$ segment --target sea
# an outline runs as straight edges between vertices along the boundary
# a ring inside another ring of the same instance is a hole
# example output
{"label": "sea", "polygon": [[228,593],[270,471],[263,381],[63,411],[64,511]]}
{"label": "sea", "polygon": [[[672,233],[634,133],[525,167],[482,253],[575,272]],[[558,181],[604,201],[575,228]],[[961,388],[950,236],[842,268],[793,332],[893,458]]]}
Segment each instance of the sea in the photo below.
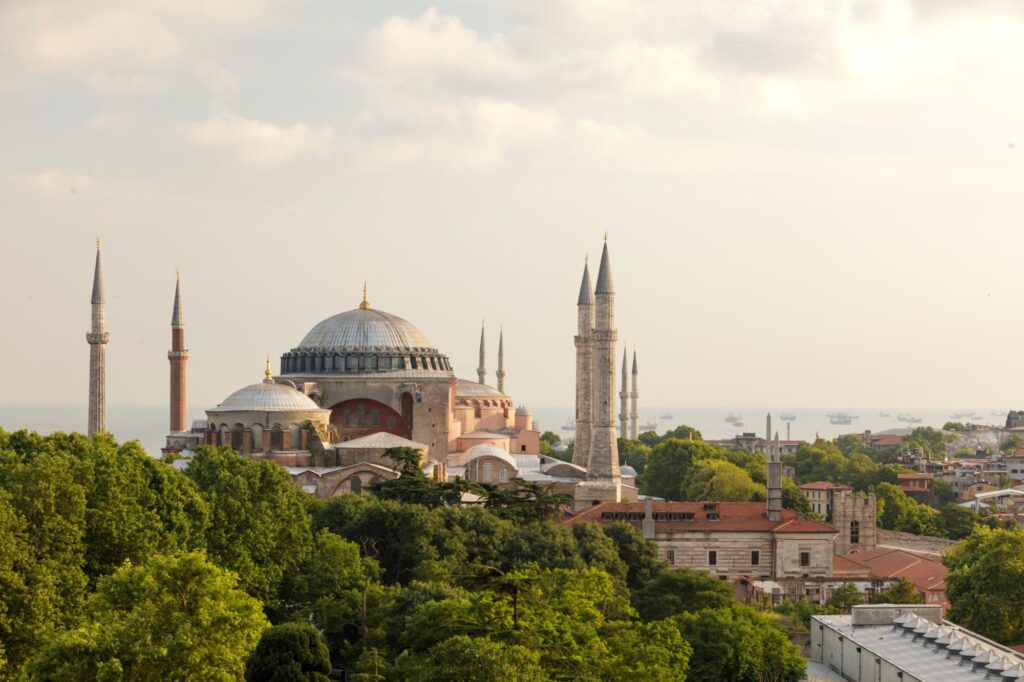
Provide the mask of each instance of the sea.
{"label": "sea", "polygon": [[[783,438],[811,441],[818,437],[829,439],[848,433],[878,432],[922,426],[940,427],[948,421],[981,424],[1004,425],[1006,411],[980,408],[974,410],[894,407],[848,408],[842,410],[854,418],[849,426],[832,424],[829,415],[834,410],[814,407],[796,408],[788,407],[749,406],[732,408],[680,407],[648,407],[641,412],[640,422],[656,424],[655,432],[662,433],[684,424],[696,428],[705,439],[727,439],[745,432],[765,435],[766,415],[772,413],[772,429]],[[168,430],[169,415],[167,405],[110,405],[107,410],[108,428],[119,441],[138,440],[149,454],[158,457]],[[8,431],[27,429],[44,434],[60,431],[85,431],[88,408],[84,405],[0,405],[0,427]],[[565,440],[571,439],[575,432],[569,427],[574,408],[568,406],[532,408],[536,428],[555,432]],[[189,410],[189,419],[203,419],[205,406]],[[901,414],[921,418],[921,423],[909,424],[898,419]],[[729,423],[725,418],[731,414],[741,418],[742,425]],[[784,412],[795,418],[787,422],[781,418]]]}

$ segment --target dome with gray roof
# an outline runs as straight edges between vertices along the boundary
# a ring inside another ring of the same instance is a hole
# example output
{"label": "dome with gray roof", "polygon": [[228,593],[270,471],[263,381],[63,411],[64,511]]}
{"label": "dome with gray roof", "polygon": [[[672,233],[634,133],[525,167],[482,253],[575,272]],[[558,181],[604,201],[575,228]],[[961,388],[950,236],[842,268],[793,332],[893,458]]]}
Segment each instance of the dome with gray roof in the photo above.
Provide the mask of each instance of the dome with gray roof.
{"label": "dome with gray roof", "polygon": [[283,411],[289,412],[313,410],[318,412],[321,408],[317,404],[302,392],[285,384],[279,384],[272,381],[265,381],[260,383],[247,386],[232,393],[221,403],[216,407],[206,410],[210,413],[237,412],[260,412]]}

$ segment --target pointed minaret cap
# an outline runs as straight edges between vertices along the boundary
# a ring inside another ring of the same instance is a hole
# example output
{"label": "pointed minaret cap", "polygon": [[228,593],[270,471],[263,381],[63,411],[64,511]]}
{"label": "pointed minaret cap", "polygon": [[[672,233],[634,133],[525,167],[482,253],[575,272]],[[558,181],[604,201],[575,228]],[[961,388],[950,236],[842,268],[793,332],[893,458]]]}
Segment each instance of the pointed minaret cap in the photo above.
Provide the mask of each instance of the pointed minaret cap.
{"label": "pointed minaret cap", "polygon": [[604,244],[596,286],[596,294],[613,294],[614,292],[608,247],[606,234],[606,240]]}
{"label": "pointed minaret cap", "polygon": [[[624,347],[623,351],[622,368],[622,372],[623,382],[627,378],[628,372],[628,356],[627,351]],[[623,390],[626,390],[625,383],[623,385]]]}
{"label": "pointed minaret cap", "polygon": [[637,352],[634,347],[632,365],[632,374],[637,376],[638,372]]}
{"label": "pointed minaret cap", "polygon": [[104,304],[105,302],[102,275],[100,248],[100,241],[98,237],[96,239],[96,256],[91,301],[92,304]]}
{"label": "pointed minaret cap", "polygon": [[176,286],[172,316],[171,327],[184,327],[181,300],[180,289],[180,272],[176,270]]}
{"label": "pointed minaret cap", "polygon": [[367,294],[367,287],[366,282],[364,282],[363,291],[363,297],[361,302],[359,305],[359,309],[367,310],[372,308],[368,301]]}
{"label": "pointed minaret cap", "polygon": [[583,273],[579,295],[577,304],[578,306],[594,304],[594,296],[589,273],[589,266],[586,259]]}
{"label": "pointed minaret cap", "polygon": [[265,377],[262,383],[275,383],[272,374],[270,363],[270,358],[268,353],[266,357],[265,372]]}

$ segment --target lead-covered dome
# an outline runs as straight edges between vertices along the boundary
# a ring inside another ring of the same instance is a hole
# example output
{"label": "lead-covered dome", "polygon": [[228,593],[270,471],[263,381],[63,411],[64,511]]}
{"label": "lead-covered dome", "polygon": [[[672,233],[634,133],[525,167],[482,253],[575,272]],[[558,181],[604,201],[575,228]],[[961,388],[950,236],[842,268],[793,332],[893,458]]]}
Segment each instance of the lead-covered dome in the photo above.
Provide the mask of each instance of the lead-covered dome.
{"label": "lead-covered dome", "polygon": [[320,410],[319,406],[302,392],[288,385],[275,383],[271,381],[265,381],[260,383],[247,386],[232,393],[221,403],[216,407],[206,410],[211,413],[226,412],[240,412],[295,411]]}
{"label": "lead-covered dome", "polygon": [[322,321],[313,327],[302,340],[297,349],[305,349],[310,348],[340,350],[354,350],[374,348],[404,350],[430,349],[431,345],[424,335],[411,323],[397,316],[382,311],[366,308],[359,308],[337,314]]}

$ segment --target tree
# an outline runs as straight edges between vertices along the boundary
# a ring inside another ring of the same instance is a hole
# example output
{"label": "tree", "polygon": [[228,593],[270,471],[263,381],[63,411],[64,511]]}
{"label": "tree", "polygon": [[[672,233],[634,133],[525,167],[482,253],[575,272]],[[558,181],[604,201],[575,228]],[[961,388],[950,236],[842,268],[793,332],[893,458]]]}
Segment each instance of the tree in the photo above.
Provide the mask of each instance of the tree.
{"label": "tree", "polygon": [[968,538],[947,552],[942,560],[950,570],[946,577],[946,594],[952,604],[949,614],[949,619],[982,635],[1008,645],[1024,641],[1024,531],[1017,529],[992,529],[977,527]]}
{"label": "tree", "polygon": [[766,494],[764,486],[753,481],[747,472],[728,461],[716,459],[697,460],[689,469],[681,484],[681,499],[692,501],[712,500],[726,502],[743,502],[764,499]]}
{"label": "tree", "polygon": [[692,646],[693,652],[689,662],[691,679],[707,682],[757,682],[768,679],[784,682],[797,682],[804,678],[806,664],[797,647],[791,643],[782,629],[776,626],[770,615],[763,614],[747,606],[735,603],[726,607],[683,613],[676,617],[676,622],[685,640]]}
{"label": "tree", "polygon": [[659,620],[687,612],[694,612],[703,609],[717,609],[729,606],[735,602],[735,596],[731,587],[728,583],[706,573],[685,568],[664,569],[649,582],[633,592],[632,601],[634,606],[645,621]]}
{"label": "tree", "polygon": [[978,513],[970,508],[963,507],[958,504],[947,504],[940,510],[941,522],[945,536],[954,540],[960,540],[966,538],[973,532],[974,528],[982,523],[982,519]]}
{"label": "tree", "polygon": [[572,533],[581,557],[586,565],[603,570],[623,585],[626,585],[627,567],[625,563],[620,557],[616,544],[604,531],[600,525],[595,522],[585,522],[573,525]]}
{"label": "tree", "polygon": [[625,438],[618,438],[618,447],[620,458],[620,464],[631,466],[638,474],[642,474],[646,467],[651,451],[651,447],[638,440],[633,440]]}
{"label": "tree", "polygon": [[917,502],[908,496],[896,486],[888,483],[882,483],[874,487],[879,504],[878,522],[882,528],[922,535],[937,536],[942,534],[936,514],[928,507]]}
{"label": "tree", "polygon": [[551,431],[544,431],[540,437],[540,454],[546,456],[554,457],[558,458],[558,454],[553,449],[555,445],[561,443],[561,436]]}
{"label": "tree", "polygon": [[521,682],[543,682],[549,679],[539,663],[540,656],[537,652],[518,645],[499,644],[485,637],[473,637],[465,635],[458,635],[442,641],[421,654],[408,653],[399,658],[397,665],[402,679],[411,682],[491,682],[495,680],[515,680]]}
{"label": "tree", "polygon": [[785,509],[790,509],[808,517],[813,517],[815,516],[808,499],[806,495],[798,486],[794,481],[788,478],[782,478],[782,504]]}
{"label": "tree", "polygon": [[652,450],[643,474],[639,478],[640,489],[645,494],[672,500],[681,499],[681,483],[696,459],[713,459],[719,452],[716,448],[701,441],[669,438],[657,444]]}
{"label": "tree", "polygon": [[664,564],[658,557],[657,545],[652,541],[643,537],[642,533],[630,524],[620,521],[604,528],[604,532],[612,539],[616,546],[618,554],[627,567],[626,581],[628,586],[631,590],[639,587],[646,583],[660,572]]}
{"label": "tree", "polygon": [[922,599],[920,593],[914,584],[903,578],[901,578],[891,584],[886,588],[878,592],[872,599],[872,603],[907,604],[915,604],[922,603]]}
{"label": "tree", "polygon": [[904,438],[904,446],[908,448],[920,447],[924,450],[929,459],[941,459],[945,456],[946,448],[945,434],[941,430],[937,430],[931,427],[916,427],[909,435]]}
{"label": "tree", "polygon": [[245,682],[327,682],[331,667],[328,650],[315,629],[306,623],[284,623],[265,630],[255,649],[249,657],[245,667]]}
{"label": "tree", "polygon": [[1020,436],[1014,434],[1010,436],[1000,444],[1000,450],[1004,452],[1016,450],[1024,444]]}
{"label": "tree", "polygon": [[209,563],[200,552],[171,557],[156,555],[139,567],[126,563],[120,570],[99,580],[96,593],[89,599],[84,620],[79,626],[55,635],[30,664],[30,677],[40,680],[94,679],[136,681],[159,679],[178,680],[237,680],[242,676],[246,661],[267,624],[258,601],[239,590],[234,575]]}
{"label": "tree", "polygon": [[846,583],[841,586],[833,590],[827,604],[830,607],[841,613],[849,613],[852,606],[863,604],[865,600],[864,595],[857,589],[856,585],[850,583]]}
{"label": "tree", "polygon": [[283,576],[303,559],[313,544],[302,495],[291,483],[288,473],[276,463],[268,461],[256,462],[243,458],[231,449],[200,446],[185,473],[195,482],[211,511],[211,523],[207,532],[207,552],[217,564],[235,571],[243,588],[270,606],[274,605],[279,584]]}
{"label": "tree", "polygon": [[947,421],[942,428],[943,431],[956,432],[964,432],[968,429],[962,422]]}
{"label": "tree", "polygon": [[932,482],[932,492],[935,499],[935,506],[940,509],[951,503],[955,503],[958,498],[958,494],[951,484],[941,479],[934,479]]}
{"label": "tree", "polygon": [[648,623],[618,622],[609,624],[601,629],[601,635],[608,648],[608,653],[603,660],[600,672],[600,680],[648,680],[656,682],[679,682],[685,679],[692,650],[670,619]]}

